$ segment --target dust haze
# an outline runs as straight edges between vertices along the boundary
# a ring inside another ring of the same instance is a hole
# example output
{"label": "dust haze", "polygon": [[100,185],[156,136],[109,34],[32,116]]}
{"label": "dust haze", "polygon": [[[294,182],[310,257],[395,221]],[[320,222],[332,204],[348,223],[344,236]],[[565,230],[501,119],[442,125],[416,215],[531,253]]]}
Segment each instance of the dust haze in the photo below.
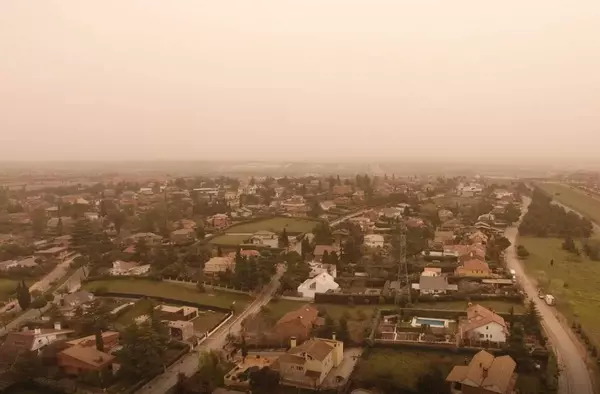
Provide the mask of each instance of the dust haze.
{"label": "dust haze", "polygon": [[226,1],[105,1],[99,2],[6,0],[0,3],[0,156],[3,161],[219,160],[426,161],[517,163],[547,162],[576,163],[594,162],[600,137],[600,2],[592,0],[572,2],[532,0],[496,2],[304,0]]}

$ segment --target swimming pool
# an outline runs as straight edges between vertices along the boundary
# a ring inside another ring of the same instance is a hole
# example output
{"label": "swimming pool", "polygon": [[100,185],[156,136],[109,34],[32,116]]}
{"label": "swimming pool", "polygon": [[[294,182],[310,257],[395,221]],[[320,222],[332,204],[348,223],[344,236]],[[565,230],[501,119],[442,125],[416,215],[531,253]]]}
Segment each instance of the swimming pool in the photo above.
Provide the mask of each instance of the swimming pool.
{"label": "swimming pool", "polygon": [[413,325],[415,326],[428,325],[432,327],[440,327],[442,328],[446,326],[446,320],[442,319],[435,319],[419,318],[415,318]]}

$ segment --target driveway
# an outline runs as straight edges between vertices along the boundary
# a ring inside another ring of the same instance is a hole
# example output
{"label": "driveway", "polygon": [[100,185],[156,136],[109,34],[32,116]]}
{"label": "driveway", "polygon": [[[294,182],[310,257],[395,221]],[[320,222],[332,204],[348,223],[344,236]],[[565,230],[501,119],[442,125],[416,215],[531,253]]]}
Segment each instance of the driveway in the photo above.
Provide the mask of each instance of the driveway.
{"label": "driveway", "polygon": [[266,305],[271,299],[279,286],[279,281],[285,270],[284,266],[280,265],[276,274],[269,284],[245,310],[233,318],[199,346],[196,350],[184,356],[174,364],[169,367],[166,372],[158,376],[136,392],[143,394],[163,394],[169,391],[177,383],[178,373],[184,373],[187,377],[193,375],[198,369],[198,365],[199,353],[210,350],[220,350],[224,348],[226,344],[226,339],[229,333],[236,334],[241,331],[241,322],[248,316],[258,313],[262,306]]}
{"label": "driveway", "polygon": [[[343,360],[338,367],[332,369],[327,376],[322,384],[321,388],[336,388],[347,383],[350,376],[359,360],[363,350],[362,348],[350,348],[344,350]],[[339,377],[344,378],[338,382]]]}
{"label": "driveway", "polygon": [[[554,308],[549,306],[537,296],[537,289],[525,272],[521,263],[516,254],[516,241],[518,234],[518,227],[510,227],[505,230],[505,235],[511,244],[506,253],[507,268],[516,270],[519,281],[528,297],[534,301],[542,319],[542,324],[549,336],[557,357],[560,369],[559,384],[559,394],[593,394],[593,389],[589,372],[583,357],[573,339],[567,330],[556,317]],[[524,198],[522,213],[524,215],[530,202],[529,198]]]}

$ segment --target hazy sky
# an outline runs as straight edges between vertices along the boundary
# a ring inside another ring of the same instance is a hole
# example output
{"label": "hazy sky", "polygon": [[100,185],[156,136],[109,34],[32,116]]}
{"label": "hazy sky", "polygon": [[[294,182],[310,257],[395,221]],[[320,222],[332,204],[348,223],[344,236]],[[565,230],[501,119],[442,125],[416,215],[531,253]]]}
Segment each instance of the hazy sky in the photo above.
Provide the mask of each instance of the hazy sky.
{"label": "hazy sky", "polygon": [[108,159],[359,159],[446,158],[461,159],[526,157],[595,158],[600,150],[600,0],[516,0],[494,1],[470,0],[361,0],[187,0],[101,0],[0,0],[0,160],[31,159],[55,160]]}

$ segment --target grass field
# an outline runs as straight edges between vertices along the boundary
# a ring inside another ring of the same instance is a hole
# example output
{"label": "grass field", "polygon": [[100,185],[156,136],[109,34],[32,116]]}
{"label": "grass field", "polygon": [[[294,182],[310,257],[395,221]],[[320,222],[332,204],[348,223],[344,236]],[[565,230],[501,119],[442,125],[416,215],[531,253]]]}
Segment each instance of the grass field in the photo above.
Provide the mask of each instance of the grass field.
{"label": "grass field", "polygon": [[[600,290],[600,262],[591,261],[585,256],[576,256],[565,251],[561,247],[563,240],[554,238],[519,237],[519,244],[524,245],[531,255],[522,262],[528,274],[532,277],[550,293],[556,297],[557,307],[570,322],[579,322],[590,336],[596,346],[600,346]],[[550,266],[550,259],[554,259],[554,265]]]}
{"label": "grass field", "polygon": [[384,389],[389,384],[393,387],[415,390],[419,377],[429,372],[432,367],[438,367],[445,377],[455,365],[464,365],[464,355],[445,353],[412,351],[392,349],[373,349],[365,359],[360,360],[355,371],[354,379],[367,387],[374,385]]}
{"label": "grass field", "polygon": [[0,301],[5,301],[9,298],[11,294],[15,293],[18,282],[18,281],[10,279],[4,278],[0,278]]}
{"label": "grass field", "polygon": [[[509,313],[512,306],[514,313],[525,313],[525,306],[521,303],[513,303],[505,301],[496,301],[494,300],[490,301],[484,300],[482,301],[476,301],[472,302],[494,310],[497,312],[504,312]],[[468,306],[468,301],[450,301],[448,302],[426,303],[420,303],[414,304],[414,308],[429,309],[458,310],[466,310]]]}
{"label": "grass field", "polygon": [[[409,390],[415,390],[420,376],[427,374],[433,368],[439,369],[445,378],[455,365],[464,365],[465,356],[446,352],[426,351],[415,351],[404,349],[372,349],[366,357],[360,360],[355,371],[354,380],[362,385],[360,387],[377,387],[384,391],[389,387],[401,388]],[[517,382],[517,388],[524,394],[542,394],[539,376],[534,373],[520,373]],[[473,357],[467,355],[468,362]]]}
{"label": "grass field", "polygon": [[227,233],[253,233],[259,231],[271,231],[279,234],[285,228],[287,232],[297,233],[302,232],[311,232],[320,221],[303,218],[295,218],[277,217],[254,222],[241,224],[232,226],[225,231]]}
{"label": "grass field", "polygon": [[593,221],[600,224],[600,197],[596,198],[589,196],[583,191],[564,184],[552,183],[537,183],[536,185],[548,193],[557,201],[579,212]]}
{"label": "grass field", "polygon": [[194,329],[198,332],[204,332],[209,331],[219,323],[224,318],[225,314],[220,312],[212,311],[200,311],[199,317],[193,320],[194,325]]}
{"label": "grass field", "polygon": [[115,323],[119,324],[125,327],[133,323],[134,323],[135,318],[148,313],[149,310],[152,305],[152,301],[148,299],[139,300],[130,308],[117,319]]}
{"label": "grass field", "polygon": [[210,306],[229,308],[235,300],[236,310],[241,310],[254,299],[249,296],[235,293],[225,292],[220,292],[200,293],[195,288],[164,282],[160,282],[148,280],[130,279],[123,279],[105,280],[101,280],[84,283],[83,288],[89,291],[94,291],[99,288],[103,288],[107,291],[135,295],[139,295],[151,297],[165,297],[177,300],[195,302]]}
{"label": "grass field", "polygon": [[238,245],[245,242],[250,236],[244,235],[232,235],[222,234],[224,235],[219,235],[209,241],[209,243],[214,245],[233,246]]}

